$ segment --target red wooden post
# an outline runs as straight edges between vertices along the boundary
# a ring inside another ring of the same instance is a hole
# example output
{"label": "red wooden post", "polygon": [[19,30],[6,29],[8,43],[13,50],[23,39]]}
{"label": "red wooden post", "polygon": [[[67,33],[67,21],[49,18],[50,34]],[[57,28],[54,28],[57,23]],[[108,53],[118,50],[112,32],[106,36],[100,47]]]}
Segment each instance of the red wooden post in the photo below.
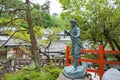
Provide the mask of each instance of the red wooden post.
{"label": "red wooden post", "polygon": [[69,66],[70,64],[69,55],[70,57],[70,47],[68,46],[66,46],[66,66]]}
{"label": "red wooden post", "polygon": [[100,80],[102,80],[102,78],[104,71],[104,50],[102,45],[100,45],[99,48],[99,70],[100,76]]}

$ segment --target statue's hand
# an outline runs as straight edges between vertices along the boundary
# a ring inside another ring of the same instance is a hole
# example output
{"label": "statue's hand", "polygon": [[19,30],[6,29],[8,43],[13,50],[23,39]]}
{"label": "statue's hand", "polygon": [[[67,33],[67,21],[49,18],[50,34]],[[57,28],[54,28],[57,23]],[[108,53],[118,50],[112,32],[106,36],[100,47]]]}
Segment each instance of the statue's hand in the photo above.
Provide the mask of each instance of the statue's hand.
{"label": "statue's hand", "polygon": [[70,35],[70,33],[66,30],[64,30],[64,33],[68,35]]}
{"label": "statue's hand", "polygon": [[67,30],[64,30],[64,33],[67,34],[68,33]]}

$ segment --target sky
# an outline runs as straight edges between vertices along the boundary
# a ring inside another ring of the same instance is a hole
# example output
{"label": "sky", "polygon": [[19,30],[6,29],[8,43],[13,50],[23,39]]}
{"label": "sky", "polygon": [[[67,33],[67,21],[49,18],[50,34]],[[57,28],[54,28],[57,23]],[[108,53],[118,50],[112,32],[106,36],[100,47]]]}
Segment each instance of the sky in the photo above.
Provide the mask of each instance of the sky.
{"label": "sky", "polygon": [[[50,14],[51,14],[55,13],[60,14],[62,10],[61,5],[58,0],[49,0],[50,2]],[[29,0],[34,3],[39,3],[41,5],[47,0]]]}

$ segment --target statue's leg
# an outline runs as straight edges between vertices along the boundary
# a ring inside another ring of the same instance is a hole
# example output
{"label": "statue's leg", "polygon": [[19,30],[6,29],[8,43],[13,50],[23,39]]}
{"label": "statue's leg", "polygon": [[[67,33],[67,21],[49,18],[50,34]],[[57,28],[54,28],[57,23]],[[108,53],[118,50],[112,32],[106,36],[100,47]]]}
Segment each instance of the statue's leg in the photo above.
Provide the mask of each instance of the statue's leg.
{"label": "statue's leg", "polygon": [[74,60],[74,64],[75,70],[77,70],[78,62],[79,58],[77,57],[75,57]]}

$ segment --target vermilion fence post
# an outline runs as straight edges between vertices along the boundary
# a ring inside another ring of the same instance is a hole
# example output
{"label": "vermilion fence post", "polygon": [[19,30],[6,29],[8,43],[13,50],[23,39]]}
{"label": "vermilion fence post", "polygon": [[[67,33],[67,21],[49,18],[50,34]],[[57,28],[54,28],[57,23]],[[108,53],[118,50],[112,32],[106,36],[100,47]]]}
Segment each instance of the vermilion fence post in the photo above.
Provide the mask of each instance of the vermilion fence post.
{"label": "vermilion fence post", "polygon": [[69,55],[70,57],[70,47],[68,46],[66,46],[66,66],[69,66],[70,64]]}
{"label": "vermilion fence post", "polygon": [[100,80],[102,80],[102,78],[104,71],[104,50],[102,45],[100,45],[99,48],[99,70],[100,76]]}

